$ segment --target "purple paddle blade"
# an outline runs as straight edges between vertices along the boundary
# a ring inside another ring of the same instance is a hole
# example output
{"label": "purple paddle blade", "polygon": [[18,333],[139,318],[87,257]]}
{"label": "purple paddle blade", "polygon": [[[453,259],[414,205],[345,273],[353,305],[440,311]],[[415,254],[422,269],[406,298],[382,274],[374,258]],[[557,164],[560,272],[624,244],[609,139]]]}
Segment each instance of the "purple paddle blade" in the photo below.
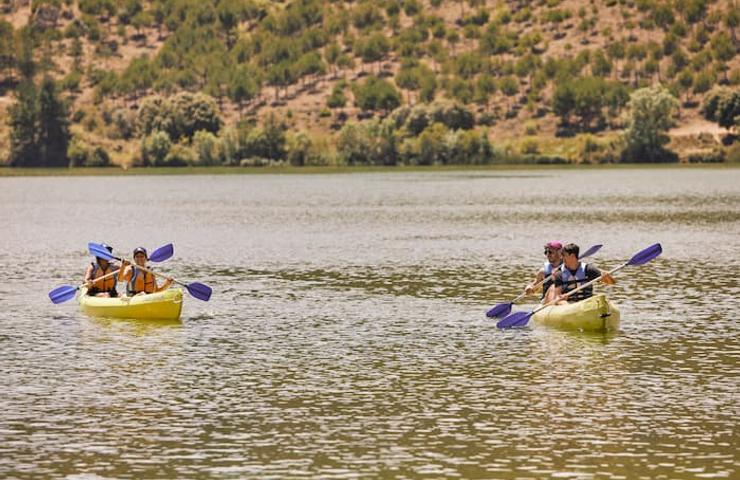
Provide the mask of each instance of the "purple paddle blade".
{"label": "purple paddle blade", "polygon": [[149,260],[153,262],[161,262],[166,260],[172,257],[174,252],[173,244],[169,243],[169,244],[162,246],[157,249],[150,255]]}
{"label": "purple paddle blade", "polygon": [[89,253],[94,256],[102,258],[106,260],[112,260],[116,259],[106,248],[99,244],[93,242],[89,242],[88,247]]}
{"label": "purple paddle blade", "polygon": [[63,285],[52,290],[48,295],[51,301],[55,304],[63,303],[69,300],[75,296],[77,288],[69,285]]}
{"label": "purple paddle blade", "polygon": [[597,244],[599,245],[594,245],[588,249],[583,253],[579,256],[579,259],[589,257],[593,255],[600,250],[603,246],[602,244]]}
{"label": "purple paddle blade", "polygon": [[532,314],[532,312],[515,312],[497,323],[496,326],[497,328],[502,329],[510,328],[525,325],[528,321]]}
{"label": "purple paddle blade", "polygon": [[495,306],[489,310],[486,314],[487,317],[492,318],[497,317],[501,318],[505,317],[510,314],[513,304],[511,303],[502,303]]}
{"label": "purple paddle blade", "polygon": [[636,254],[628,261],[627,265],[642,265],[652,260],[658,256],[662,253],[662,249],[661,244],[657,243],[641,251]]}
{"label": "purple paddle blade", "polygon": [[210,298],[212,293],[212,289],[208,286],[204,284],[197,282],[192,282],[194,283],[187,284],[186,287],[189,293],[194,297],[200,300],[204,301],[208,301]]}

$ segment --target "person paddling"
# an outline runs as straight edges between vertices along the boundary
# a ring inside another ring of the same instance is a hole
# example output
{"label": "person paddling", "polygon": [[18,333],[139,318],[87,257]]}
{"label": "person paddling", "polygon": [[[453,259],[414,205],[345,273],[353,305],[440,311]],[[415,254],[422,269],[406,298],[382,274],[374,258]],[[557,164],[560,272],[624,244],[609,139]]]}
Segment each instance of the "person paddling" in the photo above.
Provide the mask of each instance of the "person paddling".
{"label": "person paddling", "polygon": [[[95,262],[93,262],[87,267],[84,278],[87,289],[87,295],[99,297],[117,297],[118,295],[116,287],[117,283],[117,275],[109,275],[115,272],[119,271],[119,266],[112,263],[106,259],[99,257],[95,257]],[[112,247],[106,244],[101,244],[107,251],[112,252]]]}
{"label": "person paddling", "polygon": [[[544,265],[536,274],[534,280],[527,285],[524,290],[527,295],[529,295],[535,292],[535,286],[547,278],[562,265],[562,243],[556,240],[552,240],[545,244],[544,250],[547,260]],[[551,278],[542,285],[542,293],[541,297],[544,299],[548,290],[553,283]]]}
{"label": "person paddling", "polygon": [[[555,301],[559,304],[564,304],[570,302],[576,302],[593,296],[593,287],[589,286],[566,298],[563,296],[581,285],[598,278],[602,275],[601,271],[593,265],[579,261],[579,247],[575,244],[571,243],[563,246],[563,262],[560,268],[554,273],[553,287],[547,293],[544,303]],[[612,276],[606,273],[601,281],[607,285],[613,285],[615,281]]]}
{"label": "person paddling", "polygon": [[122,272],[119,276],[120,281],[126,282],[126,292],[128,296],[143,294],[153,293],[165,290],[172,284],[173,279],[168,277],[161,287],[158,286],[154,275],[138,268],[136,266],[145,267],[148,259],[147,251],[142,247],[137,247],[133,252],[135,266],[124,260],[122,266]]}

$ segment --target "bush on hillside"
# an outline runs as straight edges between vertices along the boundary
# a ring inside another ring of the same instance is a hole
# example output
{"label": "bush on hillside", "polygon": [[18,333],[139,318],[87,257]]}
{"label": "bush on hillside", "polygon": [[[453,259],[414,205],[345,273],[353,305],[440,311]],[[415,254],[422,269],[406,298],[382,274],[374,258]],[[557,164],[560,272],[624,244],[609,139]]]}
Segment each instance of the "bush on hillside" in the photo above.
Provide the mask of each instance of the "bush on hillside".
{"label": "bush on hillside", "polygon": [[168,98],[155,95],[147,98],[142,101],[137,113],[136,124],[141,135],[148,135],[155,131],[166,132],[171,139],[178,140],[182,138],[191,139],[196,132],[201,130],[213,133],[217,132],[222,124],[217,104],[213,98],[207,95],[199,93],[182,92]]}
{"label": "bush on hillside", "polygon": [[401,96],[397,89],[389,82],[383,79],[373,76],[366,79],[362,84],[353,84],[353,91],[356,105],[363,110],[370,111],[379,111],[388,112],[398,107],[401,103]]}

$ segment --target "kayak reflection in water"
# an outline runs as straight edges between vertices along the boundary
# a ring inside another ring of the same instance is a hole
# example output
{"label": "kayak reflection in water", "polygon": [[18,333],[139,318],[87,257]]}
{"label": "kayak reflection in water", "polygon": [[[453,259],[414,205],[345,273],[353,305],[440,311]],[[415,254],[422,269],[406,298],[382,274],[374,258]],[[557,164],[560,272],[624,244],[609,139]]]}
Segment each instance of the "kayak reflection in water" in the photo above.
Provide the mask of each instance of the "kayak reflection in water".
{"label": "kayak reflection in water", "polygon": [[[118,274],[112,275],[113,273],[118,271],[120,267],[101,257],[95,257],[95,262],[93,262],[87,267],[84,278],[87,288],[87,295],[99,297],[117,297],[118,295],[116,288]],[[104,243],[100,244],[110,252],[114,249],[110,246]]]}
{"label": "kayak reflection in water", "polygon": [[[548,303],[557,300],[557,304],[566,304],[569,302],[576,302],[593,296],[593,285],[585,288],[566,298],[565,295],[569,292],[590,281],[600,277],[602,274],[600,270],[593,265],[579,261],[579,247],[575,244],[571,243],[563,246],[563,265],[554,273],[553,285],[549,290],[545,296],[544,303]],[[605,285],[614,285],[615,281],[612,276],[607,273],[601,280]]]}
{"label": "kayak reflection in water", "polygon": [[122,266],[122,272],[119,276],[120,281],[126,282],[126,292],[128,296],[159,292],[168,289],[174,280],[168,277],[161,287],[157,285],[156,279],[154,275],[139,268],[136,266],[146,268],[146,263],[148,259],[147,251],[142,247],[137,247],[133,252],[135,265],[131,265],[130,263],[124,260]]}
{"label": "kayak reflection in water", "polygon": [[[562,242],[555,240],[553,240],[545,244],[544,250],[547,260],[544,265],[537,273],[534,280],[526,286],[524,292],[528,295],[530,295],[536,291],[536,287],[560,267],[562,263]],[[552,284],[552,280],[547,280],[542,286],[542,298],[544,298],[548,290]]]}

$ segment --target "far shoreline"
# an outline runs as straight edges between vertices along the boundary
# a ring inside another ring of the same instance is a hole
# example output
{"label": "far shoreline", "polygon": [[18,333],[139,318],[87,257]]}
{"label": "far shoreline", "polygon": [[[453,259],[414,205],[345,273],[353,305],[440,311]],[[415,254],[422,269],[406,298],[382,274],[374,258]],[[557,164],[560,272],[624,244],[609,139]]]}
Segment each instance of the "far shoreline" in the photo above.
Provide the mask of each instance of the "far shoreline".
{"label": "far shoreline", "polygon": [[630,163],[608,164],[516,164],[464,165],[400,166],[309,166],[303,167],[291,166],[239,167],[235,166],[143,167],[130,168],[112,167],[37,168],[0,167],[0,177],[9,178],[13,177],[86,176],[208,175],[273,175],[379,173],[403,172],[412,173],[435,172],[519,170],[523,171],[548,170],[593,170],[654,169],[687,169],[708,168],[715,169],[740,167],[739,163],[708,163]]}

